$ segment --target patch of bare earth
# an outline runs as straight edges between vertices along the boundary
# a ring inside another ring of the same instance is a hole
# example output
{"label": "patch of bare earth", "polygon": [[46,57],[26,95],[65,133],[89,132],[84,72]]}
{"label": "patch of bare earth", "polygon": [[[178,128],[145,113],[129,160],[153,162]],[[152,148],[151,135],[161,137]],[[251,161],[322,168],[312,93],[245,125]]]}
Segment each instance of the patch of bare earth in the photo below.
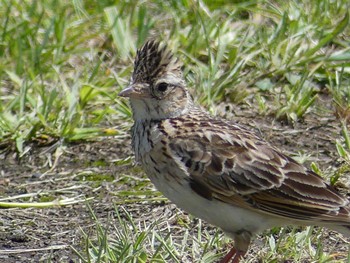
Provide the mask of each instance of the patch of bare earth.
{"label": "patch of bare earth", "polygon": [[[63,147],[62,153],[58,158],[55,152],[56,148],[51,146],[43,147],[32,146],[30,151],[23,157],[19,159],[14,152],[8,151],[0,152],[0,199],[23,194],[34,194],[20,200],[30,202],[39,202],[48,198],[52,199],[73,198],[81,199],[93,197],[88,203],[101,223],[113,231],[113,224],[117,224],[115,209],[120,207],[124,200],[115,193],[132,187],[132,185],[124,184],[120,179],[122,175],[130,171],[131,165],[119,166],[115,164],[116,160],[125,159],[132,154],[130,147],[130,139],[127,135],[121,138],[108,138],[98,141],[67,145]],[[0,209],[0,262],[37,262],[50,260],[52,262],[77,262],[78,258],[71,246],[80,251],[84,251],[83,232],[89,235],[92,240],[96,234],[95,223],[85,201],[73,205],[40,209]],[[272,118],[263,116],[245,106],[235,107],[232,116],[225,114],[227,118],[248,126],[274,145],[284,150],[285,153],[296,156],[300,153],[308,156],[306,165],[313,161],[319,165],[329,176],[341,163],[336,151],[334,142],[336,138],[340,138],[340,122],[331,114],[316,115],[308,114],[304,120],[293,125],[277,121]],[[137,221],[153,222],[158,219],[168,224],[164,228],[171,226],[171,231],[181,234],[183,229],[177,222],[177,216],[185,216],[189,221],[190,232],[195,233],[197,220],[188,218],[186,214],[176,209],[172,204],[165,202],[141,202],[122,205]],[[339,234],[325,230],[322,235],[325,250],[339,253],[340,258],[347,254],[348,244]],[[253,259],[257,252],[267,249],[264,238],[258,237],[251,247],[248,257]],[[93,174],[108,175],[113,179],[101,182],[84,180],[84,176]],[[191,262],[196,260],[184,254],[182,262]],[[203,227],[215,234],[216,229],[203,223]],[[144,177],[143,173],[133,175],[137,177]],[[342,179],[349,178],[349,175],[344,175]]]}

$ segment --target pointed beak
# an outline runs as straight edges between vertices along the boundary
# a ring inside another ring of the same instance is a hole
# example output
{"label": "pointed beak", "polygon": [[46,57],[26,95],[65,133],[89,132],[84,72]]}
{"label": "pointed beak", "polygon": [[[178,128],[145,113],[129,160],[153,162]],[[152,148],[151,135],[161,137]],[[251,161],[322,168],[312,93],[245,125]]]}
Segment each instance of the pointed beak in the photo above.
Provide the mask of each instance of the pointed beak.
{"label": "pointed beak", "polygon": [[118,94],[119,96],[129,98],[140,99],[145,98],[149,98],[150,96],[148,90],[136,85],[129,85]]}
{"label": "pointed beak", "polygon": [[138,94],[137,93],[133,87],[134,86],[130,85],[128,86],[119,93],[118,96],[125,97],[132,97],[136,95],[134,94]]}

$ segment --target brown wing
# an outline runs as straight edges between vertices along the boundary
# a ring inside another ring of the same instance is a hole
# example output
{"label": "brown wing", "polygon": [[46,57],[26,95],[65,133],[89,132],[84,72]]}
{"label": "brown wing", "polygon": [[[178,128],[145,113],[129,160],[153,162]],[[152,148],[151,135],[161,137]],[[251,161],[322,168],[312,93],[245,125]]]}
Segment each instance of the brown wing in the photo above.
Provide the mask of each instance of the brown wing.
{"label": "brown wing", "polygon": [[349,201],[340,195],[319,176],[313,172],[308,170],[301,165],[250,133],[233,125],[224,122],[217,126],[204,127],[200,132],[189,132],[184,136],[176,136],[171,140],[169,147],[188,171],[193,189],[207,198],[215,198],[234,205],[243,200],[246,207],[254,208],[269,213],[299,220],[308,220],[316,217],[321,220],[350,222],[349,207]]}

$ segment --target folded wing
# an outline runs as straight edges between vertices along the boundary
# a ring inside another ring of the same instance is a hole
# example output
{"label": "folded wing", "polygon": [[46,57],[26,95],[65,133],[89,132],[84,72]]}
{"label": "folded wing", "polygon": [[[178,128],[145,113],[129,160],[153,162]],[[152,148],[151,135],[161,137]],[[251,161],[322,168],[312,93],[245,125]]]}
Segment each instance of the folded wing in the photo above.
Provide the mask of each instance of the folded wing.
{"label": "folded wing", "polygon": [[349,200],[341,196],[333,187],[329,185],[319,176],[306,168],[249,132],[234,125],[223,122],[216,126],[215,122],[211,122],[211,126],[203,126],[201,133],[188,131],[185,135],[172,137],[169,147],[177,157],[176,161],[186,169],[190,178],[192,188],[204,197],[218,199],[230,204],[243,206],[247,208],[256,209],[262,212],[297,220],[309,220],[333,222],[343,222],[350,224]]}

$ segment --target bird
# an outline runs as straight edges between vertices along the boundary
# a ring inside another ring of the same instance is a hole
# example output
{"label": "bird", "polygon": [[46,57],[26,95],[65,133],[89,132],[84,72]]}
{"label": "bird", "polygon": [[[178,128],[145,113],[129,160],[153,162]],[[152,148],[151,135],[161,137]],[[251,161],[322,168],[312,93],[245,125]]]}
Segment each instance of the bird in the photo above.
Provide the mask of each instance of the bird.
{"label": "bird", "polygon": [[311,225],[322,226],[339,232],[350,238],[350,201],[320,176],[285,154],[249,129],[232,121],[212,116],[195,103],[190,93],[182,72],[183,64],[166,45],[156,40],[149,40],[137,51],[129,84],[118,95],[129,99],[134,123],[131,129],[132,143],[136,163],[140,164],[150,180],[160,192],[172,202],[185,211],[219,228],[234,241],[234,245],[220,263],[239,263],[246,254],[250,244],[255,235],[269,228],[290,225],[306,226]]}

